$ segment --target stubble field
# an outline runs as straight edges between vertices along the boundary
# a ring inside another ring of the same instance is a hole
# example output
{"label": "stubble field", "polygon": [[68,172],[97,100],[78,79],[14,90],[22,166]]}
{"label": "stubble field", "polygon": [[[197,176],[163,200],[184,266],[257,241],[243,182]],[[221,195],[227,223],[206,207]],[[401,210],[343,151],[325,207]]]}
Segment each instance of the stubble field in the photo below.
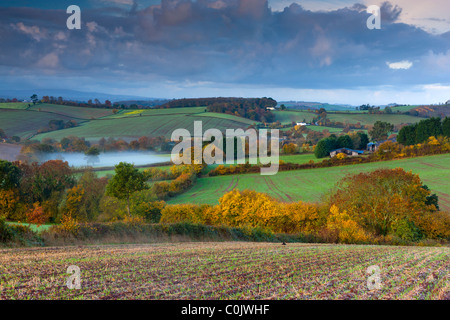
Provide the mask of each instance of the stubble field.
{"label": "stubble field", "polygon": [[[356,245],[302,244],[253,243],[225,242],[221,243],[193,243],[103,246],[26,249],[8,249],[0,251],[0,299],[450,299],[450,248],[364,246]],[[70,275],[65,272],[70,265],[77,265],[81,271],[81,289],[68,289],[65,282]],[[381,289],[369,290],[367,268],[375,265],[379,267]]]}

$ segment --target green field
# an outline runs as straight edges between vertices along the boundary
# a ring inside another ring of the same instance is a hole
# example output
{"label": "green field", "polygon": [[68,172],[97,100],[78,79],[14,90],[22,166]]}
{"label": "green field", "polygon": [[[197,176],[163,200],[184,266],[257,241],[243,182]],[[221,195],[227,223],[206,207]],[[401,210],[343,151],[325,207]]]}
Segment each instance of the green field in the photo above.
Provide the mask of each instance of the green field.
{"label": "green field", "polygon": [[187,108],[178,108],[156,109],[141,109],[135,110],[131,109],[119,110],[117,114],[111,116],[108,118],[122,118],[139,117],[143,116],[166,115],[183,115],[196,114],[205,113],[205,107],[191,107]]}
{"label": "green field", "polygon": [[418,105],[415,105],[411,106],[399,106],[393,107],[391,108],[393,112],[406,112],[418,107]]}
{"label": "green field", "polygon": [[300,201],[316,202],[333,187],[338,180],[349,174],[371,171],[380,168],[395,168],[400,167],[417,174],[431,190],[439,196],[439,202],[442,209],[450,210],[450,164],[450,154],[441,155],[384,162],[325,168],[279,172],[273,176],[263,176],[259,174],[250,174],[223,176],[199,178],[194,186],[186,192],[169,201],[170,204],[187,203],[196,203],[217,204],[220,197],[224,194],[234,189],[244,190],[248,189],[266,193],[281,201],[289,202]]}
{"label": "green field", "polygon": [[308,126],[307,128],[314,131],[322,132],[323,130],[327,130],[331,133],[337,133],[342,132],[343,129],[341,128],[337,128],[322,126],[317,126],[311,125],[313,126]]}
{"label": "green field", "polygon": [[[159,244],[10,249],[0,250],[0,300],[18,299],[43,300],[103,299],[107,300],[132,299],[161,299],[191,300],[204,299],[225,300],[281,299],[384,300],[400,299],[409,300],[450,300],[449,270],[450,266],[450,249],[446,247],[411,247],[315,244],[300,244],[288,243],[285,247],[278,243],[205,242],[201,243],[171,243]],[[67,269],[71,264],[80,268],[81,289],[69,290],[65,284],[68,278]],[[379,268],[379,288],[372,288],[367,285],[369,279],[368,268],[375,265]]]}
{"label": "green field", "polygon": [[88,120],[101,118],[113,115],[113,111],[111,109],[99,108],[95,108],[79,107],[69,106],[50,104],[41,104],[30,107],[28,110],[33,111],[37,111],[43,113],[50,113],[56,116],[61,115],[74,118],[80,120]]}
{"label": "green field", "polygon": [[[115,170],[113,169],[107,169],[105,170],[102,169],[98,170],[94,170],[98,178],[112,176],[115,174]],[[138,168],[138,170],[142,172],[143,171],[150,168],[155,168],[167,171],[170,170],[171,166],[151,166],[153,167]],[[82,173],[78,174],[80,176],[81,174]]]}
{"label": "green field", "polygon": [[80,123],[80,121],[72,117],[64,115],[59,115],[52,113],[27,110],[1,109],[0,107],[0,128],[4,130],[7,136],[18,136],[22,139],[27,139],[32,137],[40,129],[48,125],[50,120],[63,120],[65,121],[74,120]]}
{"label": "green field", "polygon": [[30,227],[31,230],[39,233],[47,230],[55,224],[45,224],[38,226],[35,224],[24,223],[16,222],[6,222],[7,224],[14,225],[21,225],[25,226]]}
{"label": "green field", "polygon": [[30,103],[21,102],[18,102],[14,103],[0,103],[0,109],[13,109],[22,110],[27,109]]}
{"label": "green field", "polygon": [[[422,118],[400,114],[376,114],[360,113],[354,112],[356,113],[328,113],[327,118],[333,121],[338,121],[344,123],[356,124],[358,122],[363,125],[373,125],[377,121],[384,121],[396,125],[404,123],[407,124],[419,122]],[[276,116],[276,120],[280,121],[283,124],[290,124],[293,122],[301,122],[304,120],[311,122],[313,118],[317,116],[317,114],[306,111],[273,111]]]}
{"label": "green field", "polygon": [[[245,128],[255,123],[255,121],[231,115],[205,112],[205,107],[160,109],[119,110],[118,114],[113,114],[113,110],[109,109],[76,107],[50,104],[39,104],[28,108],[28,103],[0,103],[0,128],[4,130],[8,136],[16,135],[24,139],[32,138],[39,140],[50,138],[58,140],[68,136],[74,136],[83,137],[90,141],[111,137],[131,140],[144,136],[164,136],[169,138],[175,129],[184,128],[193,133],[194,121],[202,121],[204,130],[215,128],[219,130]],[[47,126],[50,120],[75,120],[79,126],[72,128],[37,134],[38,130]]]}
{"label": "green field", "polygon": [[151,116],[137,116],[137,117],[94,120],[84,123],[77,127],[40,134],[34,138],[40,140],[46,138],[50,138],[58,140],[71,135],[73,136],[84,137],[88,140],[97,140],[103,137],[110,137],[134,139],[143,136],[163,136],[170,138],[173,131],[179,128],[187,129],[192,135],[194,131],[194,121],[202,121],[204,131],[211,128],[215,128],[220,130],[244,128],[249,127],[246,119],[240,120],[243,118],[234,117],[234,119],[226,119],[203,115],[199,116],[186,114],[162,114]]}

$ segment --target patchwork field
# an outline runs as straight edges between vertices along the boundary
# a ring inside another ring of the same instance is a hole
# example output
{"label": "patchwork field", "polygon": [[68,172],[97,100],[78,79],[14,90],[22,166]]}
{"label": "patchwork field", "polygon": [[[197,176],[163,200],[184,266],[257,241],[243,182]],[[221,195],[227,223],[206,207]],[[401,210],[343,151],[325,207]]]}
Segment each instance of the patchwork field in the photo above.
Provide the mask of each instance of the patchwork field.
{"label": "patchwork field", "polygon": [[96,119],[108,116],[113,115],[113,111],[111,109],[97,108],[90,108],[69,106],[49,104],[41,104],[30,107],[28,110],[33,111],[45,112],[54,114],[56,116],[61,115],[71,117],[75,119],[83,120],[87,120]]}
{"label": "patchwork field", "polygon": [[[204,130],[215,128],[219,130],[245,128],[255,123],[255,121],[231,115],[205,112],[205,107],[164,109],[128,110],[121,110],[116,114],[110,109],[76,107],[50,104],[41,104],[29,107],[27,103],[0,103],[0,126],[8,136],[16,135],[24,139],[32,138],[39,140],[50,138],[58,140],[71,135],[85,138],[92,141],[105,137],[121,138],[130,140],[144,136],[164,136],[169,138],[175,129],[184,128],[193,133],[194,121],[202,121]],[[72,128],[54,131],[41,134],[36,134],[39,129],[47,126],[50,120],[74,120],[80,125]]]}
{"label": "patchwork field", "polygon": [[[356,165],[325,168],[291,171],[280,172],[273,176],[263,176],[259,174],[250,174],[210,177],[200,178],[193,187],[186,192],[169,201],[170,204],[185,203],[196,203],[217,204],[220,197],[224,194],[234,189],[248,189],[266,193],[281,201],[288,202],[302,201],[313,202],[319,201],[323,195],[332,189],[336,182],[348,174],[370,171],[381,168],[393,168],[400,167],[417,174],[432,191],[438,195],[441,209],[450,210],[450,164],[450,154],[436,156],[424,157]],[[297,161],[307,160],[298,156]]]}
{"label": "patchwork field", "polygon": [[236,116],[234,120],[214,117],[179,114],[166,115],[162,114],[160,115],[125,118],[95,120],[84,123],[80,126],[68,129],[55,131],[37,135],[35,138],[41,140],[46,137],[59,140],[64,137],[72,135],[75,136],[84,137],[88,140],[97,140],[103,137],[112,137],[133,139],[143,136],[163,136],[170,138],[173,131],[179,128],[183,128],[188,130],[193,134],[194,126],[194,121],[203,121],[203,130],[214,128],[221,130],[230,129],[245,128],[249,125]]}
{"label": "patchwork field", "polygon": [[[341,245],[289,244],[282,246],[277,243],[226,243],[198,243],[73,247],[0,250],[0,300],[7,299],[343,299],[450,299],[450,248],[400,247]],[[66,286],[68,275],[65,270],[72,265],[80,267],[81,290],[69,290]],[[369,289],[367,269],[372,266],[379,266],[380,289]]]}

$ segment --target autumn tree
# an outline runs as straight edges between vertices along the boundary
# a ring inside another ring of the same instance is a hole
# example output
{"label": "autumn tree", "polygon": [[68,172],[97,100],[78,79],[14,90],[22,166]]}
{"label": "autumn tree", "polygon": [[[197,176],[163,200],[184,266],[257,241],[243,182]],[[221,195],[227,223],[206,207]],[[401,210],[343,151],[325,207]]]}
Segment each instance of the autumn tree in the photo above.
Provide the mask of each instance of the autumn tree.
{"label": "autumn tree", "polygon": [[362,173],[344,178],[337,184],[337,188],[330,197],[330,206],[335,205],[341,210],[347,210],[350,218],[357,222],[367,230],[376,235],[386,235],[395,230],[395,226],[402,221],[406,221],[412,225],[420,221],[420,217],[426,212],[436,211],[436,207],[430,203],[430,191],[423,187],[423,183],[418,176],[410,172],[406,172],[400,168],[394,169],[381,169],[368,173]]}
{"label": "autumn tree", "polygon": [[390,132],[393,131],[394,127],[392,124],[385,122],[380,121],[376,121],[372,129],[369,132],[370,137],[371,135],[372,141],[379,141],[386,140]]}
{"label": "autumn tree", "polygon": [[131,216],[130,209],[130,197],[134,192],[139,191],[146,189],[145,178],[144,174],[134,167],[134,165],[128,163],[122,162],[115,166],[115,175],[110,179],[108,184],[106,190],[107,195],[121,199],[127,200],[127,211],[129,216]]}
{"label": "autumn tree", "polygon": [[39,202],[35,202],[37,203],[34,203],[32,208],[28,211],[26,215],[27,221],[30,224],[36,224],[38,227],[47,222],[49,217],[45,212],[43,207],[42,206],[41,207]]}
{"label": "autumn tree", "polygon": [[0,190],[9,190],[15,188],[19,186],[21,176],[21,172],[19,168],[17,166],[10,162],[5,160],[0,160]]}
{"label": "autumn tree", "polygon": [[385,160],[389,160],[395,158],[399,154],[401,149],[399,144],[395,142],[395,143],[391,141],[385,141],[385,142],[381,144],[378,148],[376,152],[376,156],[380,159]]}
{"label": "autumn tree", "polygon": [[85,191],[81,186],[78,185],[68,190],[65,202],[65,205],[63,209],[64,216],[69,216],[73,218],[78,221],[87,220],[87,217],[81,214],[81,207],[84,199]]}
{"label": "autumn tree", "polygon": [[38,166],[34,167],[34,171],[29,182],[34,199],[42,203],[50,198],[54,192],[62,192],[66,189],[72,187],[75,181],[74,178],[73,173],[67,162],[64,162],[60,160],[50,160]]}
{"label": "autumn tree", "polygon": [[21,176],[22,172],[17,166],[10,162],[4,160],[0,160],[0,217],[2,216],[6,218],[10,217],[16,210],[17,206],[19,202],[19,195],[18,190],[20,183]]}
{"label": "autumn tree", "polygon": [[297,146],[293,143],[288,143],[290,144],[285,144],[282,149],[284,154],[292,154],[296,153],[297,149]]}
{"label": "autumn tree", "polygon": [[100,214],[100,201],[105,192],[106,186],[108,182],[105,177],[99,178],[97,176],[91,169],[87,169],[79,179],[77,185],[83,188],[85,192],[83,198],[82,204],[80,208],[80,213],[84,216],[90,221]]}

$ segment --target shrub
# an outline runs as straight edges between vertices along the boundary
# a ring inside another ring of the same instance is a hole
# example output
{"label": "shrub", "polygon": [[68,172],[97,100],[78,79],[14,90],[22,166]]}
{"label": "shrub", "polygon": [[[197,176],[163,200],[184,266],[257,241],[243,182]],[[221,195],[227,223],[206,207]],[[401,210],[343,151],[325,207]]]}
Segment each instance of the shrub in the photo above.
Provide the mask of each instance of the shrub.
{"label": "shrub", "polygon": [[12,239],[12,234],[5,222],[5,218],[4,217],[0,217],[0,242],[6,242]]}
{"label": "shrub", "polygon": [[346,210],[340,211],[337,206],[333,205],[330,209],[331,214],[328,219],[327,228],[333,232],[336,232],[339,242],[344,243],[359,243],[366,242],[369,238],[363,228],[359,226],[357,222],[351,219]]}
{"label": "shrub", "polygon": [[204,223],[203,212],[210,206],[206,205],[184,204],[180,204],[176,205],[169,205],[164,208],[161,212],[161,216],[160,223],[182,223],[186,222],[195,223]]}
{"label": "shrub", "polygon": [[368,231],[375,235],[386,235],[393,231],[393,222],[404,219],[417,223],[425,212],[436,210],[434,206],[427,205],[427,198],[430,194],[430,191],[425,189],[418,175],[407,172],[400,168],[395,169],[381,169],[368,173],[362,173],[342,179],[337,185],[337,189],[331,196],[329,200],[329,206],[335,205],[339,208],[345,208],[351,218]]}

